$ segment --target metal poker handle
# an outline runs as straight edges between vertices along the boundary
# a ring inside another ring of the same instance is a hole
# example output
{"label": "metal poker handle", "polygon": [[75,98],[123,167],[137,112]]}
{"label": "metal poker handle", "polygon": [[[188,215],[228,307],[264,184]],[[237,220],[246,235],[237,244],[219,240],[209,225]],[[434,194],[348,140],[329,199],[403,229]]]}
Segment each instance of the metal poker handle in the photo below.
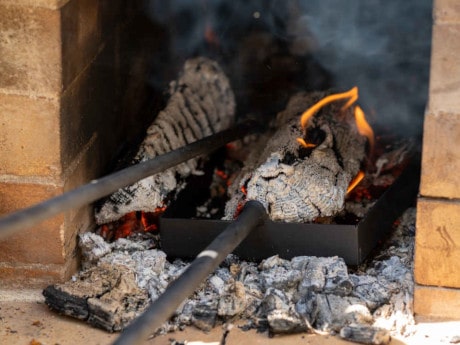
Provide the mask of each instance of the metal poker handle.
{"label": "metal poker handle", "polygon": [[181,303],[194,292],[204,279],[217,268],[220,263],[246,238],[253,229],[263,224],[267,217],[264,207],[260,202],[253,200],[247,202],[244,207],[238,218],[232,223],[211,242],[195,259],[189,266],[184,273],[171,283],[163,294],[149,306],[145,312],[130,324],[113,344],[116,345],[133,345],[142,343],[162,325],[167,319],[171,317]]}
{"label": "metal poker handle", "polygon": [[231,128],[201,139],[185,146],[154,158],[148,161],[137,164],[101,178],[94,180],[87,184],[38,204],[2,217],[0,220],[0,240],[16,232],[35,225],[39,222],[63,212],[91,203],[137,181],[162,171],[200,155],[209,153],[231,141],[241,138],[250,133],[257,131],[260,127],[253,121],[245,121]]}

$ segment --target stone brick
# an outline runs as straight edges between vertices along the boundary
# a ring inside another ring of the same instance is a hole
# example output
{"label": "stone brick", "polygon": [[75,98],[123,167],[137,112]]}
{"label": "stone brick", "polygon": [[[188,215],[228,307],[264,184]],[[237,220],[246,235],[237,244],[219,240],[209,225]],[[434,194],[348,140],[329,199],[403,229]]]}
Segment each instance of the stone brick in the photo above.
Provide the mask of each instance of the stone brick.
{"label": "stone brick", "polygon": [[[18,233],[10,236],[6,239],[0,241],[0,262],[46,264],[63,264],[65,260],[63,248],[64,236],[64,216],[60,215],[48,220],[38,223],[33,227],[29,229],[25,229]],[[54,186],[26,184],[0,183],[0,214],[7,214],[12,212],[48,199],[62,192],[62,188]]]}
{"label": "stone brick", "polygon": [[436,23],[460,23],[460,2],[457,0],[434,0],[434,19]]}
{"label": "stone brick", "polygon": [[419,198],[417,207],[416,234],[414,268],[415,280],[418,284],[435,286],[456,287],[460,287],[460,201],[448,201],[423,198]]}
{"label": "stone brick", "polygon": [[458,176],[460,169],[460,130],[460,108],[458,114],[442,113],[429,114],[425,117],[422,162],[422,170],[420,188],[420,195],[425,196],[451,198],[460,198],[460,185]]}
{"label": "stone brick", "polygon": [[17,5],[32,7],[40,7],[50,9],[58,9],[71,0],[0,0],[0,4],[4,4]]}
{"label": "stone brick", "polygon": [[1,288],[5,289],[9,289],[13,288],[22,289],[25,287],[42,289],[54,283],[67,281],[75,271],[74,262],[70,262],[66,265],[56,265],[50,264],[46,265],[38,264],[0,263],[0,276]]}
{"label": "stone brick", "polygon": [[63,86],[65,90],[75,78],[89,66],[104,47],[109,40],[113,40],[115,35],[116,29],[124,25],[133,15],[132,9],[140,6],[140,0],[126,1],[111,1],[109,2],[101,0],[72,0],[62,8],[62,45],[63,77]]}
{"label": "stone brick", "polygon": [[27,93],[37,96],[55,97],[61,89],[61,71],[60,16],[59,11],[36,7],[32,8],[14,5],[0,4],[0,88],[9,93]]}
{"label": "stone brick", "polygon": [[[70,168],[66,173],[66,179],[64,185],[64,191],[72,190],[87,183],[91,179],[95,178],[100,169],[98,156],[99,152],[96,140],[91,140],[77,156],[75,160],[70,164]],[[65,257],[76,256],[77,236],[80,233],[93,230],[94,222],[93,205],[89,204],[78,208],[67,211],[65,217],[64,240],[63,250]]]}
{"label": "stone brick", "polygon": [[[95,165],[104,166],[114,158],[117,150],[122,146],[120,140],[127,142],[133,139],[133,126],[144,131],[147,126],[145,120],[149,118],[138,112],[139,106],[144,104],[147,89],[145,79],[148,69],[148,54],[145,48],[132,47],[132,39],[119,27],[113,35],[121,38],[107,43],[97,57],[88,67],[63,93],[61,102],[62,126],[62,164],[65,168],[70,165],[88,142],[96,136],[99,153],[99,160],[91,163]],[[123,55],[129,50],[131,54]]]}
{"label": "stone brick", "polygon": [[428,286],[423,286],[416,284],[414,288],[414,311],[416,315],[425,316],[438,317],[444,319],[453,319],[457,320],[460,319],[460,289],[444,288]]}
{"label": "stone brick", "polygon": [[42,176],[46,176],[51,179],[59,177],[61,171],[60,160],[60,138],[59,109],[56,101],[41,98],[33,99],[24,96],[8,95],[0,94],[0,149],[1,155],[0,174]]}
{"label": "stone brick", "polygon": [[430,76],[429,99],[428,109],[430,113],[437,113],[441,112],[454,114],[459,112],[460,106],[460,65],[459,61],[460,51],[460,24],[445,24],[441,25],[437,24],[433,28],[431,65]]}

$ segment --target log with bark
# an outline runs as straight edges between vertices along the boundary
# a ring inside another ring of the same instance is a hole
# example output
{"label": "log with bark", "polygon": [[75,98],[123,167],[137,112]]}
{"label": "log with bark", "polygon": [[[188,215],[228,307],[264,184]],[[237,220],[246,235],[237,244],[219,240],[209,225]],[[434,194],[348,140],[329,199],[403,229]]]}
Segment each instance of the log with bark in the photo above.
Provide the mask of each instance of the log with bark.
{"label": "log with bark", "polygon": [[[307,222],[319,217],[333,216],[343,208],[347,189],[351,180],[359,171],[366,154],[366,139],[359,134],[354,120],[353,106],[344,111],[340,110],[344,102],[335,102],[323,108],[311,119],[305,134],[300,124],[300,115],[326,95],[325,93],[301,93],[292,97],[285,110],[278,115],[274,125],[274,131],[266,135],[255,144],[241,172],[229,189],[230,198],[226,206],[226,219],[232,219],[246,200],[258,200],[264,205],[271,219],[275,221],[298,222]],[[303,147],[296,141],[299,137],[317,145],[310,148]]]}
{"label": "log with bark", "polygon": [[[179,79],[170,84],[170,97],[165,108],[158,115],[148,130],[139,150],[132,163],[145,161],[188,144],[197,140],[228,128],[234,120],[235,105],[234,96],[227,78],[217,63],[204,57],[187,60]],[[130,186],[119,190],[110,196],[96,212],[95,216],[97,224],[104,224],[118,219],[129,212],[136,211],[154,212],[157,208],[162,206],[168,194],[183,187],[185,178],[197,170],[198,159],[193,159],[155,175],[144,179]]]}

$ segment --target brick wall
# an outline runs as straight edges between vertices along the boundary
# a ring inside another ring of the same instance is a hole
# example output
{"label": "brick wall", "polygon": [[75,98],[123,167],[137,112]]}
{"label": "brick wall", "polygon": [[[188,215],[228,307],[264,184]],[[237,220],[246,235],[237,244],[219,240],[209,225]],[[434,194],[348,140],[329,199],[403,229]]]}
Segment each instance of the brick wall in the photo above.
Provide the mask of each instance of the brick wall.
{"label": "brick wall", "polygon": [[[151,47],[137,49],[136,54],[132,54],[130,28],[136,25],[136,16],[140,7],[140,1],[66,0],[0,0],[0,214],[8,213],[44,200],[80,185],[99,175],[123,137],[123,131],[136,121],[135,116],[146,94],[145,79]],[[0,286],[43,286],[51,282],[67,279],[77,268],[76,235],[90,227],[92,220],[90,207],[84,207],[46,221],[0,242]]]}
{"label": "brick wall", "polygon": [[434,0],[434,18],[430,80],[429,101],[425,118],[422,159],[422,172],[419,198],[417,208],[417,224],[415,266],[415,310],[416,314],[460,318],[460,181],[459,177],[460,163],[460,2],[456,0]]}

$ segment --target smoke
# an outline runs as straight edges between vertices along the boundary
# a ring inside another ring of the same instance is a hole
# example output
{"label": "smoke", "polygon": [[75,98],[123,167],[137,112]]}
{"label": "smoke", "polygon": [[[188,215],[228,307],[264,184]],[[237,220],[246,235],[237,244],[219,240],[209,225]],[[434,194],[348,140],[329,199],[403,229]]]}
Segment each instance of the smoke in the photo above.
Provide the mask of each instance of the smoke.
{"label": "smoke", "polygon": [[309,0],[299,2],[302,14],[297,20],[308,27],[316,41],[316,47],[314,54],[321,64],[334,75],[337,88],[345,90],[356,84],[360,90],[360,100],[375,122],[384,124],[392,123],[394,127],[410,134],[419,134],[422,128],[424,109],[427,100],[430,53],[431,48],[432,0],[408,0],[404,1],[390,0],[343,1],[339,0]]}
{"label": "smoke", "polygon": [[[198,55],[206,55],[217,59],[230,66],[231,77],[237,81],[238,87],[242,87],[241,82],[252,83],[247,76],[251,69],[273,73],[277,72],[270,63],[272,56],[289,55],[295,58],[291,60],[298,68],[294,71],[302,76],[294,82],[300,82],[299,88],[311,89],[311,85],[323,88],[327,79],[320,68],[313,74],[311,61],[315,61],[333,77],[333,88],[343,91],[357,85],[360,90],[360,102],[371,122],[385,125],[391,124],[402,132],[413,135],[421,133],[425,105],[427,100],[432,18],[432,0],[293,0],[289,1],[275,0],[169,0],[147,0],[146,9],[152,21],[164,26],[170,37],[168,49],[170,62],[180,64],[187,58]],[[244,56],[243,47],[255,58],[243,60],[240,56]],[[250,40],[251,32],[265,33]],[[252,47],[241,45],[243,41],[251,42]],[[305,64],[299,63],[300,59],[310,62]],[[249,62],[249,68],[240,64]],[[267,79],[265,74],[256,78]]]}

